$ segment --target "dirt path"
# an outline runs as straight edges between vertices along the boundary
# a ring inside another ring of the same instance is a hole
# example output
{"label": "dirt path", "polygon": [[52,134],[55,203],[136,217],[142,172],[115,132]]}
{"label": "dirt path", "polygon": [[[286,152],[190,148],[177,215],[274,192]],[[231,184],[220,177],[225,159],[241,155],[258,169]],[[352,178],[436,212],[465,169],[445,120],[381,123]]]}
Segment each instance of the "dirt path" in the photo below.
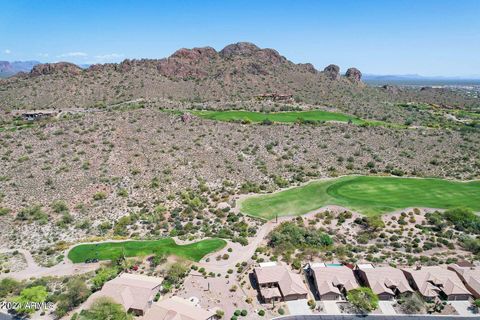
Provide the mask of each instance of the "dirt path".
{"label": "dirt path", "polygon": [[[236,269],[235,265],[249,260],[254,254],[256,249],[265,239],[272,230],[281,223],[295,219],[298,216],[283,216],[278,218],[278,222],[275,222],[275,219],[266,222],[262,227],[258,229],[255,237],[248,238],[249,244],[245,246],[229,241],[226,247],[220,251],[205,256],[197,265],[204,268],[209,272],[221,273],[225,272],[229,269]],[[340,206],[332,205],[325,206],[302,215],[303,218],[311,218],[320,212],[326,211],[341,212],[346,210],[351,211],[351,210]],[[225,254],[226,253],[230,255],[229,260],[221,260],[217,261],[214,257]],[[232,248],[232,252],[227,251],[228,248]],[[236,212],[237,208],[234,209]]]}
{"label": "dirt path", "polygon": [[[268,221],[259,228],[255,236],[248,239],[249,243],[245,246],[227,240],[227,245],[222,250],[208,254],[201,261],[196,264],[200,267],[204,267],[208,272],[225,273],[229,269],[236,269],[235,265],[249,260],[254,254],[257,247],[260,246],[270,232],[282,222],[295,219],[298,216],[283,216],[278,218],[278,223],[275,219]],[[70,250],[76,246],[83,244],[92,244],[110,242],[135,241],[136,240],[105,240],[97,242],[91,242],[79,243],[72,246],[65,252],[65,257],[63,262],[52,267],[42,267],[37,264],[28,250],[20,249],[0,249],[0,252],[9,252],[17,250],[24,255],[27,262],[28,267],[22,271],[5,274],[0,274],[0,278],[11,277],[20,280],[36,277],[51,276],[64,276],[80,274],[96,270],[100,267],[101,263],[86,263],[73,264],[67,257]],[[327,210],[337,213],[344,211],[350,211],[355,214],[359,214],[347,208],[335,205],[328,205],[302,215],[303,218],[312,218],[316,214]],[[229,258],[226,260],[221,259],[217,261],[216,256],[228,254]],[[183,244],[186,242],[175,239],[176,243]],[[233,211],[238,211],[239,201]],[[228,248],[232,248],[232,252],[228,252]],[[429,210],[438,210],[436,209],[422,208]],[[405,211],[405,209],[397,212]]]}
{"label": "dirt path", "polygon": [[18,280],[25,280],[33,277],[37,278],[47,276],[64,276],[80,274],[96,270],[100,267],[100,263],[93,263],[87,264],[83,263],[79,264],[74,264],[66,259],[61,263],[51,267],[44,267],[37,264],[29,251],[22,249],[0,249],[0,253],[3,253],[17,251],[21,253],[25,257],[27,264],[27,268],[18,272],[0,274],[0,279],[9,277]]}

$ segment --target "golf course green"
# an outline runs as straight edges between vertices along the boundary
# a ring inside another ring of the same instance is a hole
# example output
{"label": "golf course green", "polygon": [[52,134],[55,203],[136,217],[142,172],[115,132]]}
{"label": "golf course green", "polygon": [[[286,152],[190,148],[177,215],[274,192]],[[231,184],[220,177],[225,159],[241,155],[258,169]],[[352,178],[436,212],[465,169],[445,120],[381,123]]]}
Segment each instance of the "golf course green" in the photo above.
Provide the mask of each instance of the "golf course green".
{"label": "golf course green", "polygon": [[364,124],[375,125],[385,124],[380,121],[369,121],[363,120],[354,116],[336,112],[332,112],[320,110],[304,111],[273,112],[269,113],[265,113],[259,112],[238,110],[216,111],[205,110],[199,111],[194,110],[190,112],[197,116],[207,119],[221,121],[248,121],[254,123],[258,123],[268,119],[273,122],[290,123],[298,121],[301,119],[305,121],[330,121],[347,122],[351,121],[352,123],[360,125]]}
{"label": "golf course green", "polygon": [[226,241],[219,239],[207,239],[197,242],[184,245],[179,245],[171,238],[156,240],[135,241],[113,242],[108,242],[96,244],[83,244],[73,247],[68,254],[68,258],[74,263],[79,263],[84,262],[88,259],[109,260],[113,260],[122,256],[131,257],[144,256],[154,254],[173,255],[185,258],[194,261],[199,261],[208,254],[219,250],[226,246]]}
{"label": "golf course green", "polygon": [[305,214],[326,205],[339,205],[369,216],[379,215],[408,207],[419,207],[442,208],[464,207],[480,212],[480,181],[461,182],[439,179],[405,178],[365,176],[348,176],[339,178],[314,181],[305,185],[270,194],[247,197],[240,201],[240,211],[245,214],[270,220],[276,216],[292,216]]}

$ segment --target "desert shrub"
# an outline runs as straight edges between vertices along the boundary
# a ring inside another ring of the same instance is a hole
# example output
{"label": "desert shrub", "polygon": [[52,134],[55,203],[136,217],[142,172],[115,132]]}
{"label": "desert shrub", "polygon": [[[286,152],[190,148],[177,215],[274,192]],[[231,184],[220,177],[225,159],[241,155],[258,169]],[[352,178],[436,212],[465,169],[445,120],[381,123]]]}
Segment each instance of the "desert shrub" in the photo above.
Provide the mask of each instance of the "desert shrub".
{"label": "desert shrub", "polygon": [[309,228],[301,227],[292,222],[284,222],[269,235],[269,245],[273,247],[290,246],[297,248],[313,247],[314,248],[324,248],[334,243],[328,234],[314,228]]}
{"label": "desert shrub", "polygon": [[347,300],[361,312],[369,312],[374,310],[378,307],[378,303],[379,299],[377,295],[373,293],[372,289],[365,287],[361,287],[356,289],[350,290],[347,295]]}
{"label": "desert shrub", "polygon": [[480,217],[474,214],[472,210],[463,208],[457,208],[451,209],[445,211],[443,215],[445,219],[454,225],[457,230],[463,231],[467,231],[472,233],[479,234],[480,232]]}
{"label": "desert shrub", "polygon": [[94,290],[98,290],[102,288],[104,283],[116,277],[120,271],[121,270],[117,267],[109,267],[105,268],[102,268],[97,271],[95,276],[91,279],[92,285],[92,289]]}
{"label": "desert shrub", "polygon": [[106,198],[106,193],[104,192],[97,192],[93,195],[93,199],[96,201],[102,200]]}
{"label": "desert shrub", "polygon": [[87,286],[83,280],[79,278],[71,278],[67,283],[66,287],[66,291],[59,296],[57,300],[58,303],[55,312],[56,316],[60,318],[66,315],[70,311],[85,301],[91,293]]}
{"label": "desert shrub", "polygon": [[423,299],[419,294],[415,292],[416,293],[407,293],[403,294],[399,297],[398,302],[402,311],[407,314],[417,314],[424,309],[425,303]]}
{"label": "desert shrub", "polygon": [[16,219],[16,220],[27,221],[36,221],[40,223],[41,224],[46,224],[48,221],[48,216],[43,210],[41,206],[42,205],[34,205],[23,209],[17,214]]}

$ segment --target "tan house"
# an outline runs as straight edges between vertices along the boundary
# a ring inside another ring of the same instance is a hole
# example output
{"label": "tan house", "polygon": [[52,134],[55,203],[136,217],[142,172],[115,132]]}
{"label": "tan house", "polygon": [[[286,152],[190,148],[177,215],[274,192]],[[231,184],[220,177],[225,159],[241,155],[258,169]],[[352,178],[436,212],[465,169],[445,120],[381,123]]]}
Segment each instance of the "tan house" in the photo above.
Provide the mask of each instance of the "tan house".
{"label": "tan house", "polygon": [[48,118],[56,117],[59,113],[59,111],[52,109],[47,109],[43,110],[17,110],[12,112],[13,116],[22,118],[24,120],[28,121],[32,121],[41,119]]}
{"label": "tan house", "polygon": [[387,267],[373,267],[369,264],[368,267],[358,267],[358,274],[360,278],[367,286],[371,288],[374,293],[377,294],[380,300],[392,300],[399,294],[414,291],[409,284],[407,279],[401,270],[389,266]]}
{"label": "tan house", "polygon": [[286,301],[302,299],[307,299],[308,291],[300,275],[289,271],[287,267],[283,266],[275,265],[274,266],[256,267],[254,270],[254,276],[257,282],[261,297],[267,303],[274,301]]}
{"label": "tan house", "polygon": [[123,273],[118,277],[105,283],[101,290],[96,292],[90,296],[85,304],[85,308],[89,308],[95,300],[101,297],[107,297],[122,305],[126,311],[139,315],[144,315],[150,307],[156,294],[159,292],[161,285],[163,279],[156,277],[152,277],[141,275]]}
{"label": "tan house", "polygon": [[480,299],[480,268],[476,267],[472,265],[464,265],[454,264],[448,266],[448,269],[454,271],[462,281],[465,286],[476,299]]}
{"label": "tan house", "polygon": [[206,310],[198,306],[187,300],[177,296],[174,296],[168,299],[161,300],[153,304],[144,317],[140,318],[143,320],[212,320],[217,319],[216,313],[210,310]]}
{"label": "tan house", "polygon": [[438,266],[428,266],[426,267],[422,267],[402,269],[409,281],[416,290],[418,290],[423,297],[429,300],[433,300],[443,296],[449,300],[469,300],[471,296],[470,292],[469,292],[455,272]]}
{"label": "tan house", "polygon": [[311,266],[309,269],[309,273],[313,279],[314,286],[317,294],[320,298],[320,300],[342,300],[348,291],[359,287],[356,279],[353,270],[345,266]]}
{"label": "tan house", "polygon": [[263,93],[265,94],[262,94],[255,96],[255,99],[261,101],[293,101],[293,95],[289,94],[268,93]]}

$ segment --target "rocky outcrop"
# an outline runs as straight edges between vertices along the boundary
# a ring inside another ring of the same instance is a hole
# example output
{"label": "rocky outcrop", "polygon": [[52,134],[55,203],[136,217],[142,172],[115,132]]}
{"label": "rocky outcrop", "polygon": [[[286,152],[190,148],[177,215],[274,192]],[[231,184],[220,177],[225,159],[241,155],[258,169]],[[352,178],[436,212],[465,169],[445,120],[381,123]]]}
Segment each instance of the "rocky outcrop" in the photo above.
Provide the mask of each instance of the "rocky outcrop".
{"label": "rocky outcrop", "polygon": [[78,66],[72,63],[64,62],[59,62],[57,63],[51,63],[39,64],[33,67],[30,73],[31,76],[37,76],[53,74],[58,74],[79,75],[83,70]]}
{"label": "rocky outcrop", "polygon": [[237,43],[228,45],[220,51],[220,55],[225,58],[230,58],[236,56],[250,56],[261,49],[255,45],[251,43],[247,42],[241,42]]}
{"label": "rocky outcrop", "polygon": [[346,73],[345,75],[347,78],[348,79],[353,82],[359,82],[361,81],[362,73],[356,68],[349,68]]}
{"label": "rocky outcrop", "polygon": [[245,42],[241,42],[233,44],[227,46],[219,52],[220,56],[226,59],[233,59],[241,57],[250,57],[255,59],[260,62],[271,64],[278,64],[288,61],[284,57],[279,54],[276,50],[267,48],[265,49],[261,49],[255,45],[251,43]]}
{"label": "rocky outcrop", "polygon": [[308,63],[301,63],[297,64],[298,67],[303,68],[306,72],[313,73],[313,74],[317,73],[317,71],[313,65],[314,64]]}
{"label": "rocky outcrop", "polygon": [[331,64],[326,67],[325,67],[323,72],[324,72],[327,77],[328,78],[332,80],[336,80],[340,78],[340,67],[334,64]]}
{"label": "rocky outcrop", "polygon": [[170,59],[182,59],[191,61],[195,61],[209,59],[213,59],[218,57],[218,53],[217,52],[214,48],[210,47],[204,47],[200,48],[196,48],[190,49],[183,48],[178,50],[173,54],[170,57]]}
{"label": "rocky outcrop", "polygon": [[383,85],[382,88],[383,90],[389,93],[396,94],[400,92],[401,90],[401,88],[397,86],[391,85],[385,84],[387,85]]}

